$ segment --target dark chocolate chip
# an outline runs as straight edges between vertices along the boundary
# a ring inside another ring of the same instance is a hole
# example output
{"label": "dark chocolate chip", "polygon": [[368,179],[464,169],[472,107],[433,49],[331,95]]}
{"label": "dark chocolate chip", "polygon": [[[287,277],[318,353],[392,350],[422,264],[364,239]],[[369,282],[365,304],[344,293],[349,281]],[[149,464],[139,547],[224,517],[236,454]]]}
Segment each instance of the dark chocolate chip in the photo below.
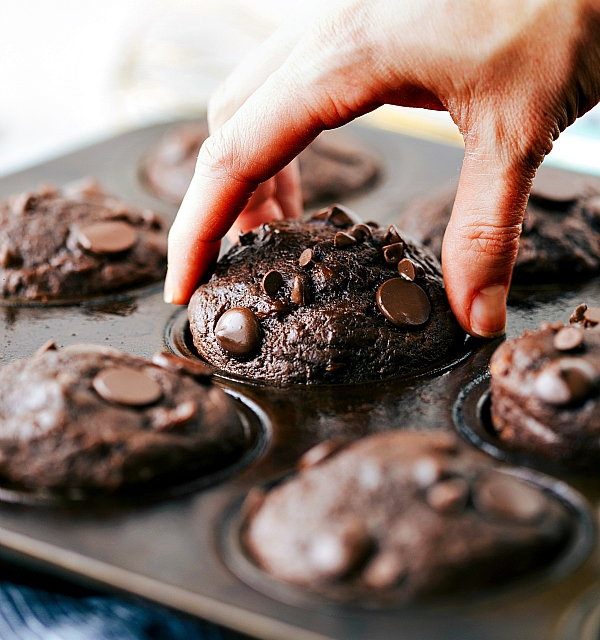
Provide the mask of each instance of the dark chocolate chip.
{"label": "dark chocolate chip", "polygon": [[385,589],[393,587],[401,581],[408,573],[408,566],[398,551],[394,550],[387,550],[379,553],[371,560],[365,569],[363,575],[363,580],[366,585],[374,589]]}
{"label": "dark chocolate chip", "polygon": [[271,270],[263,277],[261,286],[264,292],[271,297],[274,297],[281,286],[283,282],[283,277],[279,272],[275,270]]}
{"label": "dark chocolate chip", "polygon": [[18,252],[13,248],[3,245],[0,249],[0,265],[5,268],[12,268],[20,266],[22,264],[22,260]]}
{"label": "dark chocolate chip", "polygon": [[13,198],[10,202],[12,214],[19,215],[26,213],[35,209],[39,198],[31,192],[24,192]]}
{"label": "dark chocolate chip", "polygon": [[213,375],[212,369],[208,366],[198,361],[190,360],[162,351],[158,351],[152,357],[152,362],[162,368],[179,372],[184,373],[200,381],[209,381]]}
{"label": "dark chocolate chip", "polygon": [[574,204],[581,193],[581,187],[578,179],[567,172],[542,169],[535,175],[531,190],[531,199],[538,204],[547,208],[555,209],[564,211]]}
{"label": "dark chocolate chip", "polygon": [[364,223],[372,229],[379,229],[380,226],[379,223],[378,223],[374,221],[368,221]]}
{"label": "dark chocolate chip", "polygon": [[304,267],[308,266],[313,263],[314,255],[312,248],[306,248],[300,256],[299,261],[300,266]]}
{"label": "dark chocolate chip", "polygon": [[238,240],[240,245],[244,246],[248,246],[253,244],[256,238],[256,234],[252,231],[249,231],[245,233],[240,232]]}
{"label": "dark chocolate chip", "polygon": [[397,243],[402,242],[402,238],[397,228],[392,224],[385,233],[382,238],[384,245],[388,245]]}
{"label": "dark chocolate chip", "polygon": [[435,484],[428,489],[426,495],[426,502],[435,510],[444,513],[459,513],[465,508],[469,494],[469,487],[466,481],[461,478],[453,478]]}
{"label": "dark chocolate chip", "polygon": [[592,307],[587,307],[583,314],[584,318],[584,326],[588,327],[590,326],[594,326],[600,323],[600,308]]}
{"label": "dark chocolate chip", "polygon": [[548,500],[542,492],[513,477],[498,473],[490,473],[476,483],[473,493],[473,501],[476,508],[480,513],[495,519],[510,520],[527,523],[534,522],[540,518],[546,511],[548,507]]}
{"label": "dark chocolate chip", "polygon": [[594,367],[586,360],[582,358],[569,358],[565,357],[551,363],[540,372],[534,382],[534,392],[537,397],[549,404],[558,405],[566,404],[587,398],[597,390],[598,375]]}
{"label": "dark chocolate chip", "polygon": [[162,389],[158,382],[137,369],[130,367],[119,366],[106,368],[99,372],[92,381],[93,387],[102,398],[109,402],[132,406],[144,406],[155,402],[162,397]]}
{"label": "dark chocolate chip", "polygon": [[570,351],[579,348],[583,341],[583,331],[576,327],[568,326],[561,329],[554,335],[553,344],[554,348],[560,351]]}
{"label": "dark chocolate chip", "polygon": [[310,297],[308,289],[304,280],[300,275],[296,275],[293,282],[291,297],[294,303],[300,306],[305,306],[309,301]]}
{"label": "dark chocolate chip", "polygon": [[337,248],[346,248],[357,244],[357,239],[353,236],[347,233],[343,232],[337,232],[334,239],[334,246]]}
{"label": "dark chocolate chip", "polygon": [[235,307],[225,312],[219,319],[215,328],[215,335],[218,342],[222,349],[234,357],[245,357],[250,356],[256,353],[260,345],[261,337],[261,329],[259,320],[256,316],[250,309],[243,307]]}
{"label": "dark chocolate chip", "polygon": [[423,325],[430,317],[431,305],[426,293],[420,286],[403,278],[398,277],[386,281],[379,288],[376,295],[377,306],[384,316],[395,325],[402,328],[408,328]]}
{"label": "dark chocolate chip", "polygon": [[358,242],[364,242],[372,237],[372,233],[370,227],[365,224],[360,223],[355,225],[348,230],[348,234],[354,236]]}
{"label": "dark chocolate chip", "polygon": [[315,466],[319,464],[328,458],[348,444],[348,440],[340,437],[341,438],[333,438],[322,442],[316,445],[304,453],[300,458],[297,464],[297,469],[303,469]]}
{"label": "dark chocolate chip", "polygon": [[334,204],[315,213],[311,218],[313,220],[326,220],[338,227],[345,227],[352,226],[356,221],[356,215],[344,206],[339,204]]}
{"label": "dark chocolate chip", "polygon": [[387,264],[392,265],[399,263],[402,258],[404,249],[404,242],[398,242],[393,244],[383,247],[384,258]]}
{"label": "dark chocolate chip", "polygon": [[115,220],[94,223],[83,227],[78,231],[77,238],[80,245],[87,250],[95,254],[114,254],[123,252],[132,248],[137,241],[137,230],[126,222]]}
{"label": "dark chocolate chip", "polygon": [[584,320],[584,314],[588,306],[584,303],[577,306],[571,315],[569,319],[570,324],[582,323]]}
{"label": "dark chocolate chip", "polygon": [[54,339],[50,339],[46,342],[35,351],[34,356],[38,356],[52,350],[53,351],[57,350],[57,346]]}
{"label": "dark chocolate chip", "polygon": [[416,274],[415,267],[411,260],[407,258],[404,258],[398,262],[398,272],[400,276],[407,280],[414,281]]}

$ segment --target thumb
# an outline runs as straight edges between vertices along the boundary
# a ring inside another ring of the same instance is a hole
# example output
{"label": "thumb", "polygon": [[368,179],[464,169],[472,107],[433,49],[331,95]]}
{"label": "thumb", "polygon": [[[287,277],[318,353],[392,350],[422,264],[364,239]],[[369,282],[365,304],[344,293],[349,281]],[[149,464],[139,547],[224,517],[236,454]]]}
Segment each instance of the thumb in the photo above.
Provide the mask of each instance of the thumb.
{"label": "thumb", "polygon": [[465,156],[452,215],[445,234],[442,252],[443,272],[450,304],[458,320],[465,330],[475,336],[490,338],[503,335],[506,323],[506,298],[517,253],[522,221],[532,178],[538,164],[525,159],[511,159],[505,149],[485,150],[467,136]]}

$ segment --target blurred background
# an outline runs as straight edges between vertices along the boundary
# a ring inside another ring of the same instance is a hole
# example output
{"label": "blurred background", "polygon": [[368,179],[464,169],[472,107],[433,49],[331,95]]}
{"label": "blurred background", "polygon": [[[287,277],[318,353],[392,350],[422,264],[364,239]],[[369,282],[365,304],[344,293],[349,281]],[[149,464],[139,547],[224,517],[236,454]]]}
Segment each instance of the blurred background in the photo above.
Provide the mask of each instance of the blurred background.
{"label": "blurred background", "polygon": [[[95,141],[134,128],[157,122],[203,114],[211,92],[248,52],[266,38],[299,0],[101,0],[0,0],[0,175],[5,175]],[[598,107],[560,137],[548,162],[600,175],[600,111]],[[373,125],[460,146],[460,136],[447,114],[385,107],[365,118]]]}

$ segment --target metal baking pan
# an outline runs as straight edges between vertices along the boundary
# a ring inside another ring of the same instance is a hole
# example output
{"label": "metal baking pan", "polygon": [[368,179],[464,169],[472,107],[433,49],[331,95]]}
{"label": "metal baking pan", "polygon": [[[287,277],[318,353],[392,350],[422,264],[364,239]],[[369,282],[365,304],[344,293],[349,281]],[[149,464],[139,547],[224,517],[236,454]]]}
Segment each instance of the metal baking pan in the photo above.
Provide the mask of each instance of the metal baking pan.
{"label": "metal baking pan", "polygon": [[[513,470],[566,502],[577,521],[576,534],[564,554],[543,571],[520,582],[468,598],[429,605],[378,608],[350,607],[305,594],[276,589],[244,556],[239,544],[239,504],[252,486],[275,481],[291,471],[301,454],[314,444],[333,436],[358,437],[388,429],[456,429],[452,410],[471,383],[485,375],[491,354],[499,342],[468,340],[459,353],[418,376],[352,386],[352,392],[341,386],[275,388],[220,376],[215,380],[243,403],[257,429],[256,446],[242,464],[213,478],[137,502],[88,503],[84,500],[31,504],[0,502],[0,556],[85,584],[132,593],[260,638],[368,640],[521,640],[563,639],[570,628],[593,627],[597,601],[590,603],[600,578],[600,549],[594,532],[600,490],[596,477],[575,478],[554,471],[554,478],[518,467]],[[67,306],[3,305],[0,309],[2,332],[0,363],[28,356],[47,339],[54,338],[60,346],[80,342],[106,344],[144,357],[165,346],[188,357],[195,357],[187,332],[185,311],[163,304],[160,284]],[[457,178],[462,159],[461,150],[357,124],[347,128],[382,158],[386,173],[374,190],[345,201],[365,218],[392,223],[404,202]],[[44,180],[65,183],[91,174],[126,201],[157,209],[172,220],[176,209],[155,199],[139,180],[140,161],[171,125],[166,124],[131,132],[0,180],[0,197],[35,187]],[[520,290],[509,309],[508,334],[513,336],[544,321],[565,320],[579,301],[600,306],[600,281],[594,280],[573,289]]]}

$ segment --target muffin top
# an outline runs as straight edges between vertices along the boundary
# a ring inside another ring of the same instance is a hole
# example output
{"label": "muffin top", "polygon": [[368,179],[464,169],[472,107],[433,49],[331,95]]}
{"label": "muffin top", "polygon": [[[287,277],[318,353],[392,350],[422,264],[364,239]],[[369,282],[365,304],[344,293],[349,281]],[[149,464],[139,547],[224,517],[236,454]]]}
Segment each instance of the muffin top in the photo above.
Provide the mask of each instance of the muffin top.
{"label": "muffin top", "polygon": [[155,212],[132,207],[107,194],[97,182],[87,179],[60,190],[51,185],[42,186],[38,191],[21,193],[0,204],[0,297],[18,300],[41,300],[79,298],[155,281],[163,277],[166,266],[166,244],[167,234],[164,220]]}
{"label": "muffin top", "polygon": [[318,212],[309,222],[287,220],[273,222],[245,235],[218,263],[214,274],[208,283],[200,286],[191,299],[188,312],[194,344],[202,357],[222,371],[254,379],[277,383],[361,382],[416,372],[441,359],[465,337],[448,305],[438,262],[431,254],[392,227],[383,229],[375,223],[359,224],[352,213],[338,204]]}
{"label": "muffin top", "polygon": [[212,382],[209,368],[165,353],[157,353],[152,361],[122,353],[112,348],[83,344],[58,349],[50,342],[29,359],[19,360],[0,368],[0,476],[3,484],[18,488],[62,490],[71,489],[110,493],[148,484],[156,488],[201,475],[240,457],[246,443],[244,428],[230,398]]}
{"label": "muffin top", "polygon": [[341,449],[322,443],[302,457],[298,474],[262,495],[256,491],[248,495],[243,540],[254,560],[274,577],[340,599],[375,596],[380,600],[406,601],[447,591],[462,592],[509,579],[550,561],[567,540],[571,524],[565,507],[539,489],[501,471],[486,456],[462,445],[452,433],[401,431],[370,436]]}

